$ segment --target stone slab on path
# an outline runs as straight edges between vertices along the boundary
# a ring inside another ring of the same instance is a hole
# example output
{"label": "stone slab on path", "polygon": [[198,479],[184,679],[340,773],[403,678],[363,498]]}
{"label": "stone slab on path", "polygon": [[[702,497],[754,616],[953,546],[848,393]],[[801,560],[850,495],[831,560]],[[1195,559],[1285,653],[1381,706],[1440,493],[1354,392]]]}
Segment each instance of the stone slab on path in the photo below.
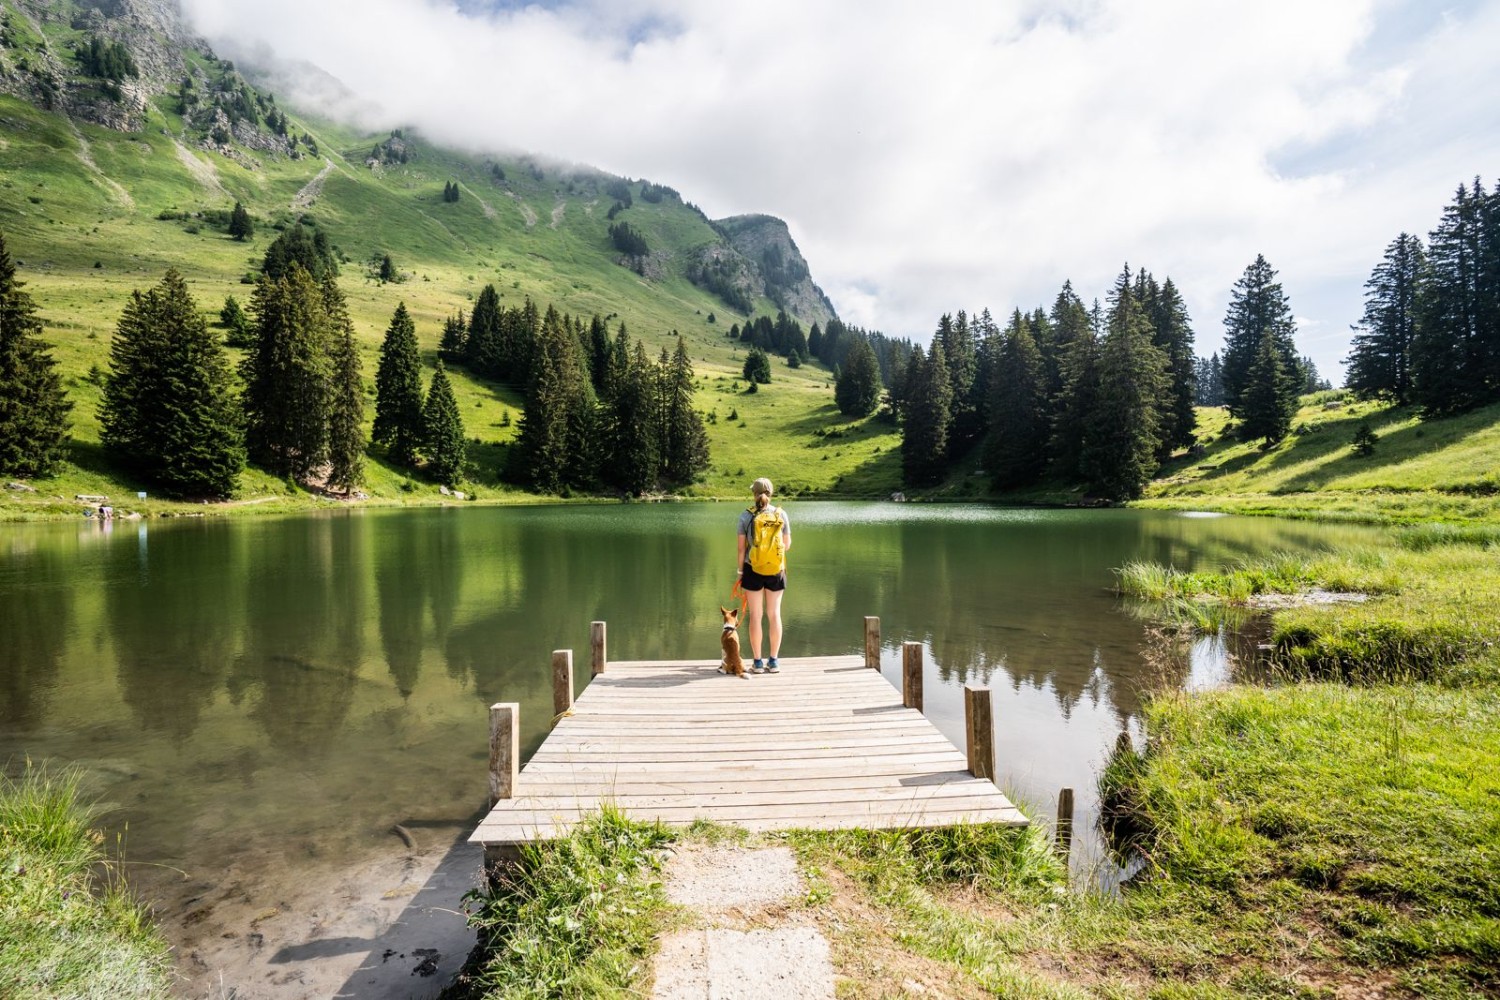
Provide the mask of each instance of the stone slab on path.
{"label": "stone slab on path", "polygon": [[700,845],[679,851],[666,863],[665,886],[669,901],[696,911],[700,926],[663,937],[655,963],[654,1000],[831,1000],[835,996],[830,944],[817,928],[776,915],[773,925],[741,929],[721,925],[725,919],[744,920],[766,915],[765,911],[798,902],[806,890],[792,852],[785,846],[752,850],[729,846]]}

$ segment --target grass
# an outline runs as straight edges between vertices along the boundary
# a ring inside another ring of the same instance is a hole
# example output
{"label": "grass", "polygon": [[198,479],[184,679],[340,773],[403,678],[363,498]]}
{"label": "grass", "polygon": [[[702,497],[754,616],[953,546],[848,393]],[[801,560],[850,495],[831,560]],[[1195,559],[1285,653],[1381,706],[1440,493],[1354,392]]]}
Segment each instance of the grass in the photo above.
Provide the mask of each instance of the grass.
{"label": "grass", "polygon": [[[1269,450],[1225,432],[1229,420],[1223,408],[1199,408],[1199,439],[1206,444],[1202,455],[1182,455],[1164,468],[1148,490],[1141,506],[1408,524],[1431,522],[1478,524],[1500,520],[1500,471],[1493,459],[1500,446],[1500,405],[1452,418],[1422,422],[1415,410],[1355,399],[1351,394],[1336,390],[1304,397],[1290,436]],[[1356,456],[1352,447],[1355,429],[1367,422],[1378,437],[1373,455]]]}
{"label": "grass", "polygon": [[652,940],[668,908],[660,879],[663,849],[674,837],[663,826],[632,823],[607,805],[561,840],[525,845],[518,865],[495,869],[496,884],[487,891],[472,891],[465,900],[470,924],[477,929],[484,961],[469,966],[447,996],[452,1000],[487,997],[515,1000],[636,996],[635,987],[648,978]]}
{"label": "grass", "polygon": [[128,895],[92,824],[93,814],[80,798],[77,772],[48,773],[28,766],[19,778],[0,777],[0,996],[99,998],[103,1000],[166,998],[170,993],[168,949],[141,907]]}
{"label": "grass", "polygon": [[[433,365],[444,318],[470,309],[481,287],[493,282],[507,307],[527,296],[573,314],[622,320],[653,356],[683,336],[698,374],[697,406],[707,415],[713,465],[684,495],[695,497],[740,497],[756,475],[768,474],[791,495],[885,496],[899,488],[899,436],[893,426],[874,420],[848,421],[833,408],[831,373],[812,362],[794,370],[775,358],[772,383],[749,395],[739,377],[744,355],[726,331],[745,318],[683,277],[695,250],[719,237],[698,214],[670,197],[655,204],[640,199],[622,216],[668,254],[661,277],[647,281],[617,263],[607,235],[609,200],[599,190],[601,174],[568,167],[533,171],[517,157],[470,157],[414,140],[418,156],[408,164],[370,169],[363,158],[380,137],[305,117],[293,127],[312,133],[334,168],[308,211],[346,257],[341,281],[355,325],[366,381],[372,385],[380,343],[396,305],[405,302],[415,321],[425,364]],[[169,266],[182,271],[202,311],[213,321],[227,294],[247,303],[250,287],[240,283],[294,212],[293,199],[325,167],[322,158],[294,160],[246,152],[255,168],[189,148],[201,170],[188,169],[172,137],[181,131],[174,114],[152,107],[143,133],[126,135],[66,120],[0,94],[5,140],[0,145],[0,228],[40,311],[61,376],[73,401],[73,456],[57,476],[30,483],[39,493],[0,492],[0,520],[78,515],[77,492],[130,498],[151,485],[137,482],[98,448],[100,387],[88,374],[107,367],[110,338],[130,293],[154,285]],[[509,444],[517,434],[523,399],[518,388],[486,382],[459,369],[450,373],[476,470],[464,490],[487,502],[528,498],[499,482]],[[244,513],[317,507],[327,502],[250,469],[242,479],[238,505],[127,504],[143,513]],[[436,485],[385,465],[375,456],[364,489],[376,503],[441,502]],[[227,209],[242,200],[258,224],[253,240],[237,243],[198,215]],[[365,262],[388,251],[407,280],[384,285],[368,276]],[[458,204],[441,202],[442,186],[451,179],[463,186]],[[506,171],[503,183],[489,172],[493,161]],[[762,300],[757,309],[774,315],[775,305]],[[84,164],[85,143],[97,171]]]}

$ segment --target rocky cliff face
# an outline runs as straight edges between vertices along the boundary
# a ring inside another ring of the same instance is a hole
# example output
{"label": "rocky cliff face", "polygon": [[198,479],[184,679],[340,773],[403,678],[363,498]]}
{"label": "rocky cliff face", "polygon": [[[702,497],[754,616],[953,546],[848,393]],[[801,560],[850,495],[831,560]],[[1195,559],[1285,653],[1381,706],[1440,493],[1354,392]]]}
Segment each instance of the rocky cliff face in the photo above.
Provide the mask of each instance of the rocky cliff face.
{"label": "rocky cliff face", "polygon": [[[281,120],[280,112],[247,84],[230,63],[219,60],[207,43],[187,30],[177,0],[13,0],[0,7],[0,92],[9,93],[73,118],[123,132],[143,130],[149,102],[164,95],[174,95],[186,127],[184,137],[206,148],[229,153],[231,140],[248,147],[286,155],[298,155],[297,144],[270,123]],[[114,81],[88,74],[76,51],[94,40],[121,45],[133,64],[133,71]]]}
{"label": "rocky cliff face", "polygon": [[824,292],[811,280],[809,267],[795,243],[785,222],[775,217],[763,215],[745,215],[720,220],[715,224],[728,238],[730,248],[748,263],[758,276],[763,294],[790,315],[809,325],[815,323],[824,324],[836,317],[836,312]]}

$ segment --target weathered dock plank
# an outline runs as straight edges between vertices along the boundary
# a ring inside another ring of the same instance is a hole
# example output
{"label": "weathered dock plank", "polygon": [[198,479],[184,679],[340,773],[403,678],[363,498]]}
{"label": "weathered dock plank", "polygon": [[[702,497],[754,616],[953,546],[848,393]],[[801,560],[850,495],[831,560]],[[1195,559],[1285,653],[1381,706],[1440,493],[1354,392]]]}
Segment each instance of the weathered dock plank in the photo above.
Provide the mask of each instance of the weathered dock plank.
{"label": "weathered dock plank", "polygon": [[518,776],[512,796],[497,802],[469,839],[494,849],[558,836],[602,804],[611,803],[633,818],[684,825],[701,818],[756,830],[933,827],[972,822],[1025,825],[1025,818],[988,779],[970,773],[970,760],[914,708],[903,707],[903,695],[860,656],[784,658],[781,673],[738,679],[716,673],[717,661],[609,661],[602,671],[596,656],[594,677]]}

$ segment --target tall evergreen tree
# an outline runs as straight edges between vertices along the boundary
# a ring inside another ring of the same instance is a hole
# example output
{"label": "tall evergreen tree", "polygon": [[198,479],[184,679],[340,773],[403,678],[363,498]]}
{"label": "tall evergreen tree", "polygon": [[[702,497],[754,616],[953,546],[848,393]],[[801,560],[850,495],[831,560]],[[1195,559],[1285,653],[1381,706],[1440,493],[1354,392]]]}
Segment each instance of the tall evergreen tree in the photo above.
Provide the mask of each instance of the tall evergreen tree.
{"label": "tall evergreen tree", "polygon": [[1289,302],[1276,278],[1276,272],[1262,256],[1258,255],[1235,284],[1231,293],[1231,303],[1225,317],[1225,346],[1222,358],[1225,401],[1232,416],[1243,419],[1242,396],[1247,390],[1250,369],[1259,350],[1262,337],[1268,334],[1279,353],[1281,369],[1286,373],[1294,370],[1298,361],[1294,341],[1295,325]]}
{"label": "tall evergreen tree", "polygon": [[425,431],[425,447],[428,459],[428,472],[443,484],[452,486],[462,479],[467,447],[464,428],[457,403],[440,358],[429,387],[423,412]]}
{"label": "tall evergreen tree", "polygon": [[1152,342],[1152,327],[1133,290],[1128,266],[1114,288],[1107,334],[1100,345],[1098,397],[1087,421],[1086,439],[1079,464],[1092,492],[1112,499],[1125,500],[1137,498],[1157,466],[1156,457],[1160,442],[1161,402],[1168,388],[1167,358]]}
{"label": "tall evergreen tree", "polygon": [[952,394],[940,337],[935,337],[926,355],[915,351],[908,371],[903,419],[902,454],[904,479],[914,485],[931,485],[940,481],[946,473],[949,459],[948,440]]}
{"label": "tall evergreen tree", "polygon": [[1153,344],[1167,357],[1168,395],[1162,408],[1159,460],[1165,461],[1174,449],[1190,447],[1194,443],[1197,423],[1195,406],[1196,392],[1194,338],[1185,304],[1172,279],[1168,277],[1159,289],[1153,288],[1147,317],[1153,329]]}
{"label": "tall evergreen tree", "polygon": [[1376,266],[1365,286],[1365,307],[1362,321],[1352,340],[1346,376],[1346,386],[1365,398],[1387,398],[1402,406],[1412,400],[1412,348],[1418,320],[1418,293],[1426,263],[1426,253],[1420,238],[1402,232],[1387,248],[1382,262]]}
{"label": "tall evergreen tree", "polygon": [[465,350],[465,360],[474,373],[487,378],[500,378],[503,365],[501,339],[502,318],[498,293],[493,284],[487,284],[480,294],[471,313]]}
{"label": "tall evergreen tree", "polygon": [[512,384],[528,385],[532,376],[532,366],[540,335],[541,318],[537,307],[528,295],[520,309],[509,309],[504,312],[499,329],[497,369],[493,377]]}
{"label": "tall evergreen tree", "polygon": [[860,338],[852,344],[845,362],[835,381],[835,403],[844,415],[857,418],[866,417],[875,411],[880,399],[881,383],[878,362],[872,348],[866,339]]}
{"label": "tall evergreen tree", "polygon": [[1461,184],[1453,204],[1447,207],[1437,228],[1429,235],[1427,276],[1419,292],[1419,319],[1413,342],[1413,394],[1416,402],[1430,415],[1457,414],[1500,398],[1500,263],[1494,260],[1500,240],[1500,214],[1492,206],[1498,195],[1486,195],[1477,178],[1471,191]]}
{"label": "tall evergreen tree", "polygon": [[1054,321],[1054,330],[1066,325],[1070,332],[1069,340],[1060,344],[1059,373],[1061,384],[1054,406],[1050,445],[1052,461],[1058,477],[1069,480],[1084,480],[1084,455],[1089,452],[1092,440],[1092,419],[1099,400],[1101,373],[1099,355],[1099,313],[1097,300],[1092,314],[1066,284],[1054,309],[1054,316],[1063,315],[1063,322]]}
{"label": "tall evergreen tree", "polygon": [[448,363],[461,363],[466,355],[466,345],[468,334],[467,326],[462,315],[457,314],[445,320],[439,346],[439,356]]}
{"label": "tall evergreen tree", "polygon": [[111,370],[106,379],[100,414],[102,443],[171,496],[222,497],[232,494],[245,461],[239,410],[233,395],[231,371],[222,346],[210,332],[180,274],[169,269],[161,283],[144,294],[134,292],[121,317],[111,345]]}
{"label": "tall evergreen tree", "polygon": [[72,404],[67,400],[52,357],[40,337],[43,326],[30,295],[22,290],[25,284],[17,278],[15,266],[0,235],[0,471],[27,476],[51,475],[63,458],[68,431],[68,415]]}
{"label": "tall evergreen tree", "polygon": [[982,412],[987,401],[977,398],[975,393],[978,371],[978,341],[964,311],[960,310],[954,317],[942,316],[935,339],[940,340],[946,364],[951,397],[949,418],[950,422],[948,448],[953,457],[966,452],[984,435]]}
{"label": "tall evergreen tree", "polygon": [[992,386],[989,410],[991,421],[985,452],[985,463],[996,489],[1007,489],[1025,485],[1039,478],[1045,467],[1047,438],[1045,365],[1036,344],[1031,321],[1016,310],[1004,335]]}
{"label": "tall evergreen tree", "polygon": [[[616,388],[613,400],[614,426],[612,469],[614,484],[633,495],[644,494],[656,487],[658,472],[661,466],[659,425],[661,420],[658,394],[655,383],[657,370],[645,353],[644,346],[637,341],[631,354],[625,355],[627,342],[622,323],[612,358],[612,381]],[[623,369],[615,370],[621,356],[626,359]]]}
{"label": "tall evergreen tree", "polygon": [[394,462],[405,467],[415,467],[418,451],[426,437],[420,358],[414,324],[403,302],[398,304],[383,341],[376,377],[376,412],[372,436],[376,442],[386,445]]}
{"label": "tall evergreen tree", "polygon": [[1240,435],[1247,440],[1263,439],[1263,447],[1269,447],[1282,440],[1287,434],[1296,411],[1296,390],[1303,380],[1300,369],[1288,370],[1273,336],[1267,332],[1263,336],[1247,377],[1240,404],[1243,422]]}
{"label": "tall evergreen tree", "polygon": [[550,305],[543,321],[516,449],[513,454],[515,476],[542,492],[557,493],[564,488],[581,485],[593,472],[580,461],[580,433],[587,429],[583,410],[592,408],[594,400],[592,391],[583,372],[579,348],[555,310]]}
{"label": "tall evergreen tree", "polygon": [[663,417],[666,434],[661,477],[664,482],[675,486],[688,484],[709,465],[709,447],[707,433],[701,416],[694,407],[694,371],[684,340],[679,336],[670,363],[663,369]]}
{"label": "tall evergreen tree", "polygon": [[262,277],[251,301],[256,323],[256,343],[241,363],[247,446],[252,458],[272,473],[306,481],[325,463],[328,451],[328,418],[333,380],[330,322],[320,287],[301,265],[294,262],[282,278]]}
{"label": "tall evergreen tree", "polygon": [[605,321],[596,313],[590,321],[588,340],[589,345],[588,354],[591,380],[597,395],[603,397],[608,377],[607,375],[612,349]]}
{"label": "tall evergreen tree", "polygon": [[234,240],[242,242],[254,236],[254,225],[248,212],[240,202],[236,201],[230,215],[227,232]]}
{"label": "tall evergreen tree", "polygon": [[328,435],[329,469],[325,487],[349,494],[363,481],[366,440],[363,428],[364,406],[364,389],[361,364],[354,338],[354,330],[344,298],[335,281],[330,277],[324,280],[322,288],[330,325],[333,383],[331,387]]}

